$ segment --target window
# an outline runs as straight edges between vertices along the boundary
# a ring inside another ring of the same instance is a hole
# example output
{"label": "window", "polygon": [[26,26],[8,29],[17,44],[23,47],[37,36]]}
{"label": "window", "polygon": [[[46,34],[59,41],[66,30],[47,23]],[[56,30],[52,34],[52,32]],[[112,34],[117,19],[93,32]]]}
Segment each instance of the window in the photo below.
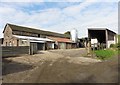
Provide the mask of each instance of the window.
{"label": "window", "polygon": [[24,44],[24,41],[22,41],[22,44]]}
{"label": "window", "polygon": [[19,40],[17,40],[17,46],[19,46]]}
{"label": "window", "polygon": [[20,35],[22,33],[19,31],[14,30],[12,33],[16,35]]}
{"label": "window", "polygon": [[6,41],[6,45],[7,47],[7,43]]}
{"label": "window", "polygon": [[38,34],[38,37],[40,37],[40,34]]}
{"label": "window", "polygon": [[46,38],[46,36],[44,35],[39,36],[42,38]]}
{"label": "window", "polygon": [[28,42],[25,40],[21,40],[21,44],[24,45]]}
{"label": "window", "polygon": [[108,40],[114,40],[114,34],[112,32],[108,32]]}
{"label": "window", "polygon": [[114,40],[114,35],[108,35],[108,40]]}

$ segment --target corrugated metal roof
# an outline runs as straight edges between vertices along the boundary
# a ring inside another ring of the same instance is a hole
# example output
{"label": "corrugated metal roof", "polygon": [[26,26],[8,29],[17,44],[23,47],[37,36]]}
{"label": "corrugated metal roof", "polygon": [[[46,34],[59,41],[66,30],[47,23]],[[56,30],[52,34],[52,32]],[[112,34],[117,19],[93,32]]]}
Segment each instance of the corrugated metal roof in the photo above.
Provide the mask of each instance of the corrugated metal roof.
{"label": "corrugated metal roof", "polygon": [[63,42],[74,43],[72,40],[65,38],[52,37],[48,37],[49,39],[59,42]]}
{"label": "corrugated metal roof", "polygon": [[105,31],[106,30],[111,32],[115,34],[117,34],[115,32],[107,28],[88,28],[88,30],[97,30],[95,31],[100,30],[104,30]]}
{"label": "corrugated metal roof", "polygon": [[14,35],[12,36],[18,38],[23,39],[27,39],[31,40],[44,41],[54,41],[52,40],[47,38],[43,38],[33,37],[24,36]]}
{"label": "corrugated metal roof", "polygon": [[[52,36],[61,37],[66,38],[70,38],[70,36],[63,34],[54,32],[46,31],[41,30],[33,28],[21,26],[16,25],[7,23],[6,25],[9,25],[12,30],[19,31],[29,32],[34,33],[47,35]],[[5,30],[6,26],[5,26],[4,30]],[[2,32],[4,33],[4,31]]]}

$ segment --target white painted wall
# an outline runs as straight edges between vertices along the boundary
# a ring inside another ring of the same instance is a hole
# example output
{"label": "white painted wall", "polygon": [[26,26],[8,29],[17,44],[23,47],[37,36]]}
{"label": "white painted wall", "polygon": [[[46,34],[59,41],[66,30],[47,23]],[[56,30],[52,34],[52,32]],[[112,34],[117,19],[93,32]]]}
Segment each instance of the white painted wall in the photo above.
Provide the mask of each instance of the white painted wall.
{"label": "white painted wall", "polygon": [[108,44],[107,48],[108,47],[109,49],[111,44],[116,44],[116,37],[114,35],[114,40],[110,40],[107,42]]}
{"label": "white painted wall", "polygon": [[115,44],[115,41],[108,41],[108,47],[109,49],[111,44]]}

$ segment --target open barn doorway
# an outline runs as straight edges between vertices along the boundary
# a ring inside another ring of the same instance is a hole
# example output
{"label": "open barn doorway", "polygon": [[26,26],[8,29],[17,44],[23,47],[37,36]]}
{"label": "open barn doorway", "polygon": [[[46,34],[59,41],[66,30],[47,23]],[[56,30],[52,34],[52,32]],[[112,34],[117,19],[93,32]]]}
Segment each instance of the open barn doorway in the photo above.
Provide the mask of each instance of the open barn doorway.
{"label": "open barn doorway", "polygon": [[104,45],[104,48],[106,48],[106,30],[96,30],[88,29],[88,36],[90,40],[93,39],[97,39],[98,43],[98,44],[103,45]]}
{"label": "open barn doorway", "polygon": [[44,50],[45,48],[45,43],[37,43],[37,50]]}

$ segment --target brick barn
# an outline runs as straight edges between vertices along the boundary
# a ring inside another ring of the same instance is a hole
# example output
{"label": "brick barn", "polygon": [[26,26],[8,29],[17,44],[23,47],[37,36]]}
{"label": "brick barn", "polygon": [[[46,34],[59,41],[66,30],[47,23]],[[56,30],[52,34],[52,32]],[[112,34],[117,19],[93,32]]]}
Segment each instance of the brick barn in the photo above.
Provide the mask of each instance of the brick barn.
{"label": "brick barn", "polygon": [[37,50],[41,50],[56,49],[68,49],[75,48],[76,46],[76,45],[70,38],[70,36],[58,33],[47,31],[40,30],[38,29],[32,28],[21,26],[16,25],[12,24],[8,24],[10,23],[6,24],[3,31],[4,35],[3,47],[4,46],[31,46]]}

